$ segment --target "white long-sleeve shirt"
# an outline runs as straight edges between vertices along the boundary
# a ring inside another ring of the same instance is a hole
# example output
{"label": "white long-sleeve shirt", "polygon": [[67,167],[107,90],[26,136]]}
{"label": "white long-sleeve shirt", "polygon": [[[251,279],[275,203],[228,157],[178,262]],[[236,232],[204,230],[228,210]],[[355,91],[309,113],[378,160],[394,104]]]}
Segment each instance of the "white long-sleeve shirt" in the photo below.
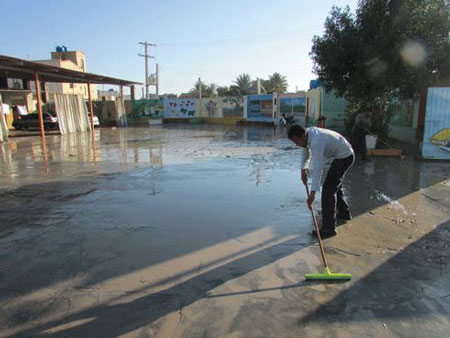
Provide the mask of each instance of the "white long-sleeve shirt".
{"label": "white long-sleeve shirt", "polygon": [[309,161],[312,165],[312,180],[311,191],[319,191],[320,187],[320,180],[325,160],[343,159],[353,154],[353,150],[350,144],[343,136],[336,132],[326,129],[315,127],[307,128],[308,138],[307,147],[303,148],[303,153],[301,165],[301,169],[307,169],[309,166]]}

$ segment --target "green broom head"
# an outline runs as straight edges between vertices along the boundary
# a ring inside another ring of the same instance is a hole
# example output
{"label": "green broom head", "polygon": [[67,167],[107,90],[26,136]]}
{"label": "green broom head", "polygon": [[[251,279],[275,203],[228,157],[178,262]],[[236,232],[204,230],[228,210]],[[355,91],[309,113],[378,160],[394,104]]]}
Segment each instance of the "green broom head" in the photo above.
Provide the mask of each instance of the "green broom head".
{"label": "green broom head", "polygon": [[352,278],[352,274],[348,273],[334,273],[330,272],[329,268],[325,266],[324,273],[320,274],[320,273],[313,274],[309,274],[305,275],[305,279],[308,280],[349,280]]}

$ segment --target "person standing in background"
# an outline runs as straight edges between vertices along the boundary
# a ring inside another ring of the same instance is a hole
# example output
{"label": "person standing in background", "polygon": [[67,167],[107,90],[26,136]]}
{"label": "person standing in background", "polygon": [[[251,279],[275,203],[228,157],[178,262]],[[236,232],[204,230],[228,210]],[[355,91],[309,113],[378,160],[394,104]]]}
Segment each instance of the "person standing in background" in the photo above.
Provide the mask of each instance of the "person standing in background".
{"label": "person standing in background", "polygon": [[372,111],[368,111],[360,113],[356,116],[355,122],[352,129],[352,145],[354,149],[356,154],[361,154],[361,160],[367,161],[371,160],[367,157],[366,140],[366,135],[369,134],[369,131],[372,127]]}

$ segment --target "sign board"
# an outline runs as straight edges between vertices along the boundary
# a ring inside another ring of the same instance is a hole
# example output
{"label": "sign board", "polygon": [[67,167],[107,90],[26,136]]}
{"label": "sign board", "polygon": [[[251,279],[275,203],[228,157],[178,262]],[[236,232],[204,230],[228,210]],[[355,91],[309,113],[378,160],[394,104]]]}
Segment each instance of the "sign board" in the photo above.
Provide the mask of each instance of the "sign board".
{"label": "sign board", "polygon": [[247,121],[255,121],[272,122],[274,121],[273,112],[274,109],[273,104],[273,94],[266,94],[264,95],[249,95],[247,98]]}

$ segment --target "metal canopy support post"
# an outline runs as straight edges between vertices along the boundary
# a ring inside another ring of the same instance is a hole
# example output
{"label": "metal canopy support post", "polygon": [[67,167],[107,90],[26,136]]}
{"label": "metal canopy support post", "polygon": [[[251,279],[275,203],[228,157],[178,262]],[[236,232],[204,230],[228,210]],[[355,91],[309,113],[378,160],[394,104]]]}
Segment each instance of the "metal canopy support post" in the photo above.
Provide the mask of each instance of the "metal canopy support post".
{"label": "metal canopy support post", "polygon": [[123,87],[121,84],[120,88],[121,98],[122,104],[124,104],[124,98]]}
{"label": "metal canopy support post", "polygon": [[94,135],[94,120],[93,107],[91,94],[91,90],[90,81],[87,83],[88,87],[88,96],[90,111],[91,123],[91,127],[92,135]]}
{"label": "metal canopy support post", "polygon": [[36,93],[37,99],[38,113],[40,128],[42,147],[42,149],[44,162],[46,162],[47,158],[44,127],[43,118],[43,116],[41,104],[41,97],[39,80],[37,71],[34,73],[35,81]]}
{"label": "metal canopy support post", "polygon": [[41,103],[41,96],[40,89],[39,80],[37,72],[35,72],[35,81],[36,93],[38,109],[38,113],[40,129],[42,139],[44,139],[45,134],[44,131],[44,127],[42,110]]}
{"label": "metal canopy support post", "polygon": [[130,91],[131,101],[134,101],[135,99],[135,87],[133,84],[130,88]]}
{"label": "metal canopy support post", "polygon": [[94,120],[93,107],[91,93],[90,81],[87,83],[88,87],[88,95],[90,111],[91,123],[91,130],[92,144],[93,156],[94,162],[97,162],[96,153],[95,143],[94,124]]}

